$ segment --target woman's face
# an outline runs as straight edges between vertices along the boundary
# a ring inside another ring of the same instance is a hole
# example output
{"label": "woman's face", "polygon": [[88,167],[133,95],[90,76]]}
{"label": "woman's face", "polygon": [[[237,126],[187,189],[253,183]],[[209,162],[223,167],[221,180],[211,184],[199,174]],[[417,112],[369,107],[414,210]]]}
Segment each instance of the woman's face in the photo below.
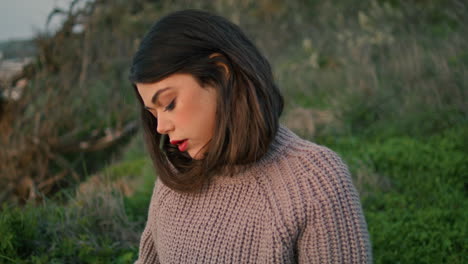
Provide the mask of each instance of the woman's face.
{"label": "woman's face", "polygon": [[213,135],[216,111],[216,89],[210,86],[201,87],[194,77],[189,74],[181,74],[175,73],[160,81],[148,84],[144,83],[137,83],[136,85],[139,93],[144,103],[144,107],[151,112],[158,122],[157,132],[161,134],[168,134],[171,144],[177,145],[180,151],[187,151],[190,156],[195,159],[201,159],[206,151],[207,146]]}

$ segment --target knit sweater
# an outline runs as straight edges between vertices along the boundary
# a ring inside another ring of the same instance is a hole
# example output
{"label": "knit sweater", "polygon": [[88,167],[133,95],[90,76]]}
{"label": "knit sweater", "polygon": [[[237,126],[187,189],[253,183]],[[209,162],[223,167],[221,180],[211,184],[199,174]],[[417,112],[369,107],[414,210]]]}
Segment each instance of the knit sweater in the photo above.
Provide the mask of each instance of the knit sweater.
{"label": "knit sweater", "polygon": [[180,193],[169,188],[157,179],[150,204],[147,223],[141,237],[138,264],[149,263],[190,263],[266,263],[373,263],[369,237],[358,194],[354,187],[347,167],[335,153],[327,148],[302,139],[281,125],[267,153],[261,160],[235,176],[218,175],[205,185],[201,192],[193,193]]}

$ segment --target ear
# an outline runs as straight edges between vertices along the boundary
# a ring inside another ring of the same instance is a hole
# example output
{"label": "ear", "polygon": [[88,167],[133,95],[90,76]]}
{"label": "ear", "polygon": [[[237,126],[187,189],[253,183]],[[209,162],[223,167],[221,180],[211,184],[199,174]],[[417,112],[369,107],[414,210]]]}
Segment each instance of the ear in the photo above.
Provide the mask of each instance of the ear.
{"label": "ear", "polygon": [[230,71],[228,66],[227,65],[225,56],[220,53],[214,53],[209,56],[210,59],[215,59],[216,61],[215,60],[216,65],[222,67],[224,70],[226,79],[228,79],[230,74]]}

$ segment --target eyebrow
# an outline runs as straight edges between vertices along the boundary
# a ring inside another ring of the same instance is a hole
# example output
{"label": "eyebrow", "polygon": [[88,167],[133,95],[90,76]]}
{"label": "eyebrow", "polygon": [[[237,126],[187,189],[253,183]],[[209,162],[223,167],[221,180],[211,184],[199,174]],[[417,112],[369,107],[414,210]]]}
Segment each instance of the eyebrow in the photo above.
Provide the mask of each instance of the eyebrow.
{"label": "eyebrow", "polygon": [[[164,92],[172,88],[173,87],[167,87],[162,89],[161,89],[156,92],[152,97],[151,101],[154,105],[158,101],[158,97]],[[145,109],[151,109],[150,107],[146,106],[145,105]]]}

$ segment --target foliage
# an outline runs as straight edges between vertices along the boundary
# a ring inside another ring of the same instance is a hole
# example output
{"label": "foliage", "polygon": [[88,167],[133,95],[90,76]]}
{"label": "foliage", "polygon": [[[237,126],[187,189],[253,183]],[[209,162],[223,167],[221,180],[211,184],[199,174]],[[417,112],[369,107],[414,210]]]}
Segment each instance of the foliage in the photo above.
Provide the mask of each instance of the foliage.
{"label": "foliage", "polygon": [[117,212],[113,210],[122,210],[123,205],[115,204],[122,198],[108,193],[104,198],[92,200],[99,206],[91,205],[81,201],[77,203],[64,206],[58,205],[53,202],[49,202],[45,205],[37,207],[30,205],[22,209],[4,206],[0,218],[0,229],[2,236],[0,243],[0,263],[123,263],[127,263],[136,256],[137,252],[136,246],[138,237],[135,231],[136,226],[123,217],[122,212]]}
{"label": "foliage", "polygon": [[[144,158],[144,153],[141,147],[142,141],[141,137],[135,137],[124,150],[123,161],[114,163],[105,170],[102,175],[97,175],[100,181],[94,181],[89,184],[83,183],[77,191],[69,190],[63,190],[52,199],[46,201],[38,207],[31,203],[22,208],[9,206],[5,204],[0,215],[0,232],[2,236],[0,243],[0,263],[130,263],[135,260],[140,233],[146,220],[147,210],[154,180],[154,176],[149,160]],[[122,179],[126,174],[126,183],[133,190],[131,197],[126,197],[121,189],[112,184]],[[135,179],[134,183],[129,182],[131,178]]]}
{"label": "foliage", "polygon": [[[468,219],[465,181],[468,175],[468,150],[467,145],[468,125],[464,124],[444,131],[428,138],[418,139],[410,137],[364,138],[344,138],[334,142],[329,138],[322,138],[323,142],[340,151],[349,162],[355,178],[369,177],[369,173],[362,176],[363,170],[358,170],[360,163],[355,161],[365,161],[365,164],[372,173],[369,178],[365,179],[366,188],[373,190],[361,196],[374,250],[375,263],[394,263],[398,260],[402,263],[466,263],[466,238],[468,234]],[[387,180],[386,185],[382,185],[374,178],[383,178]]]}

